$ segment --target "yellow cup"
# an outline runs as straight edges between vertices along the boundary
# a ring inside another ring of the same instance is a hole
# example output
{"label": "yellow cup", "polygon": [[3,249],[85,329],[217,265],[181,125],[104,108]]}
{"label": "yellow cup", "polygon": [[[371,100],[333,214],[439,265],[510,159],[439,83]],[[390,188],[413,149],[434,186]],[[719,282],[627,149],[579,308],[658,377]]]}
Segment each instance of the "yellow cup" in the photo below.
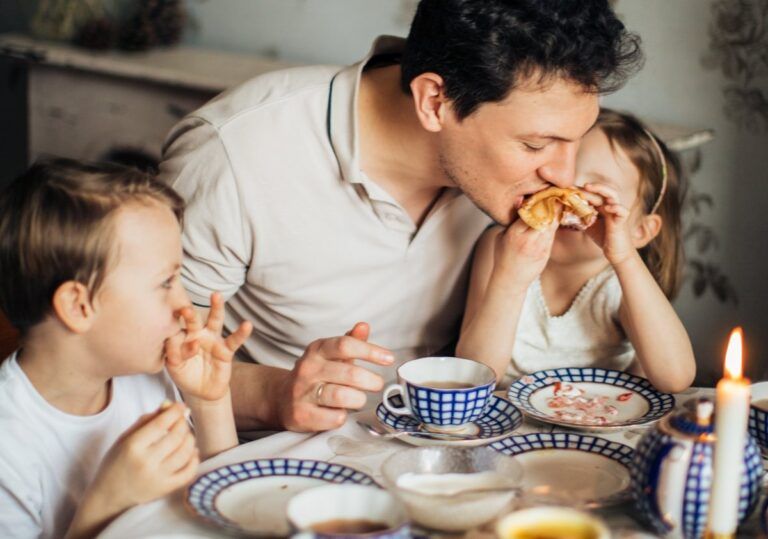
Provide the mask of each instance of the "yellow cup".
{"label": "yellow cup", "polygon": [[513,512],[500,519],[496,526],[496,534],[499,539],[610,539],[610,533],[606,526],[597,518],[587,513],[573,509],[558,507],[533,507]]}

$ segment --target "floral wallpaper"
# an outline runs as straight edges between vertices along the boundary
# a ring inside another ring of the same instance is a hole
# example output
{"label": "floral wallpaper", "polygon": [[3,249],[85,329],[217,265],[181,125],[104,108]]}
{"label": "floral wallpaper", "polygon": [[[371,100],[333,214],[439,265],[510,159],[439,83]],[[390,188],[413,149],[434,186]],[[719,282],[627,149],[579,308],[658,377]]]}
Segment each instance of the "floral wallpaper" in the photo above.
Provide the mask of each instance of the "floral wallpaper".
{"label": "floral wallpaper", "polygon": [[715,0],[712,5],[712,20],[709,30],[710,43],[709,50],[702,59],[703,66],[710,69],[720,69],[730,82],[722,89],[725,101],[724,111],[728,117],[750,132],[768,132],[768,0]]}

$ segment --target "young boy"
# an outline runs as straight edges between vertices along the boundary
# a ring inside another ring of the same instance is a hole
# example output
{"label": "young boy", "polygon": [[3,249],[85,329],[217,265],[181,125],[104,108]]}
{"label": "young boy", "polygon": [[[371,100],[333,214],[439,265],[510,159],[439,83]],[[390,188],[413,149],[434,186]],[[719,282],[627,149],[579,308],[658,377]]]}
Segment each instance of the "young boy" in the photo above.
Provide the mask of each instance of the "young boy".
{"label": "young boy", "polygon": [[[36,164],[0,195],[0,308],[21,332],[21,348],[0,364],[0,528],[0,537],[85,537],[94,536],[116,516],[131,506],[163,496],[192,480],[200,460],[237,444],[229,389],[232,355],[250,333],[250,325],[245,323],[226,339],[222,339],[223,301],[214,293],[211,312],[205,327],[197,319],[179,279],[182,253],[179,228],[184,204],[172,189],[141,172],[112,165],[93,165],[58,159]],[[185,416],[188,408],[197,434],[197,448]]]}

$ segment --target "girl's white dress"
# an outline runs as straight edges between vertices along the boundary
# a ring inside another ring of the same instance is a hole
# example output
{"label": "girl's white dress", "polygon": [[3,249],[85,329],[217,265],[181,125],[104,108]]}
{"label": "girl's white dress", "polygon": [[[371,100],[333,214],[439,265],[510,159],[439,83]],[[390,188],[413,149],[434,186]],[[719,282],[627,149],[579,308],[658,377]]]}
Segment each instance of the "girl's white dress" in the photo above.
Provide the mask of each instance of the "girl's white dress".
{"label": "girl's white dress", "polygon": [[622,294],[618,278],[612,268],[608,267],[585,284],[565,313],[559,316],[552,316],[547,308],[539,278],[530,285],[523,306],[508,374],[514,377],[541,370],[563,367],[599,367],[626,371],[635,359],[635,352],[619,322],[619,310]]}

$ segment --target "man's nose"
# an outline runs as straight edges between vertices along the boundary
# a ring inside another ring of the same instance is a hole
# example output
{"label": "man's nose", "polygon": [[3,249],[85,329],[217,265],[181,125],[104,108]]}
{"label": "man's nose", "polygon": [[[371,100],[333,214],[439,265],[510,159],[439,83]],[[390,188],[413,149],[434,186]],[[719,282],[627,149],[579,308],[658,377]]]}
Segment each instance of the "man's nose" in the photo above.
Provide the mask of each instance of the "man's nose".
{"label": "man's nose", "polygon": [[578,144],[574,142],[560,143],[557,153],[544,165],[539,168],[538,172],[541,179],[556,186],[564,188],[574,186],[576,179],[576,156],[578,149]]}

